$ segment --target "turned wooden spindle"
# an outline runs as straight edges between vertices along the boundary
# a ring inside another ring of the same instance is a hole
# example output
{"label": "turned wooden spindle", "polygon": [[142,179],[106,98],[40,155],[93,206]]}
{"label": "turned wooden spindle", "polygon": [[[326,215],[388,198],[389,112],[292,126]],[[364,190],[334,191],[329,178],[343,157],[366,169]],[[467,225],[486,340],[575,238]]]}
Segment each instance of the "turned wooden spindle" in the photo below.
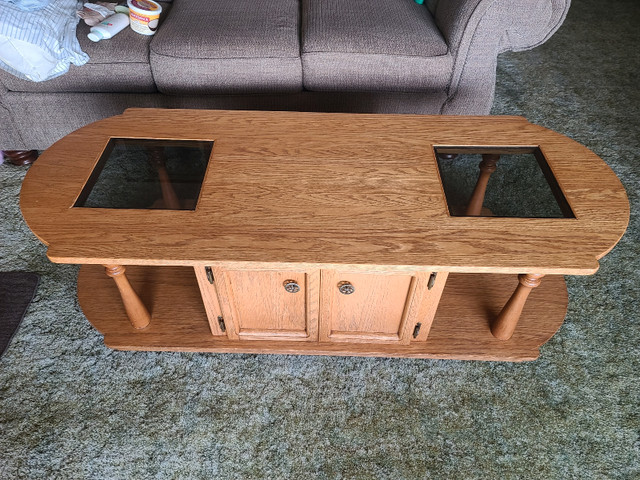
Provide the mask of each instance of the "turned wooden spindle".
{"label": "turned wooden spindle", "polygon": [[145,328],[149,325],[151,317],[147,309],[129,282],[125,274],[125,267],[120,265],[105,265],[106,273],[109,277],[113,278],[119,291],[126,311],[132,325],[137,329]]}
{"label": "turned wooden spindle", "polygon": [[497,169],[496,165],[501,156],[494,154],[482,154],[482,160],[479,165],[480,173],[473,192],[467,207],[466,214],[468,216],[480,216],[490,175]]}
{"label": "turned wooden spindle", "polygon": [[166,167],[164,154],[162,149],[157,147],[152,147],[148,149],[148,156],[151,163],[156,169],[160,183],[163,200],[166,207],[170,209],[181,209],[180,201],[175,191],[167,170]]}
{"label": "turned wooden spindle", "polygon": [[38,157],[38,150],[6,150],[2,152],[5,162],[15,165],[19,166],[32,164]]}
{"label": "turned wooden spindle", "polygon": [[501,312],[491,325],[491,332],[497,338],[503,340],[507,340],[511,338],[516,327],[528,296],[533,288],[539,286],[544,275],[540,274],[522,274],[518,276],[519,283],[514,292],[503,308]]}

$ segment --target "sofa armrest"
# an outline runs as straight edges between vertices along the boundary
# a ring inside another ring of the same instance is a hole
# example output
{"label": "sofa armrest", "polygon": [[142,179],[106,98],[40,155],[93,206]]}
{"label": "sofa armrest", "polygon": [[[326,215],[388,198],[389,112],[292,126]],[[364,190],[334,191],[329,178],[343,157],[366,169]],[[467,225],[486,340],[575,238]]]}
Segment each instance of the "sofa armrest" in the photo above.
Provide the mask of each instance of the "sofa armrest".
{"label": "sofa armrest", "polygon": [[477,35],[484,33],[478,29],[489,29],[500,41],[500,49],[498,53],[505,51],[520,51],[533,48],[545,42],[563,23],[570,5],[570,0],[440,0],[435,6],[435,19],[451,50],[457,52],[464,50],[474,39]]}
{"label": "sofa armrest", "polygon": [[448,93],[449,99],[443,108],[442,113],[453,114],[467,112],[481,115],[488,114],[493,100],[497,59],[498,54],[507,51],[521,51],[533,48],[543,43],[551,37],[564,21],[570,4],[570,0],[442,0],[437,3],[435,10],[436,22],[447,42],[454,59],[454,67]]}

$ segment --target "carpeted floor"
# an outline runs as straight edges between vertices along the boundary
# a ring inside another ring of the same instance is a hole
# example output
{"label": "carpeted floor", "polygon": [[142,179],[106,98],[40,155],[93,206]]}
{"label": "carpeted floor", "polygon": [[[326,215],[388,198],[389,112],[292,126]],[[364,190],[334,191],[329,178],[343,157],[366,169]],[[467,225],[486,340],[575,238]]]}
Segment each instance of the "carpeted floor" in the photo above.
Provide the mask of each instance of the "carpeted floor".
{"label": "carpeted floor", "polygon": [[278,478],[361,479],[475,478],[578,479],[640,479],[640,329],[638,312],[640,255],[639,78],[639,4],[633,0],[613,1],[575,0],[564,27],[547,44],[531,51],[500,56],[495,114],[522,114],[531,121],[563,133],[595,150],[615,171],[627,188],[633,211],[629,230],[618,246],[604,259],[596,276],[568,278],[570,301],[568,316],[560,332],[543,348],[540,360],[522,364],[392,359],[123,352],[109,351],[78,309],[75,288],[77,267],[48,263],[44,248],[29,231],[19,212],[18,193],[27,168],[0,165],[0,270],[36,271],[42,277],[38,292],[0,364],[0,479],[89,478],[93,479],[200,478],[243,479]]}

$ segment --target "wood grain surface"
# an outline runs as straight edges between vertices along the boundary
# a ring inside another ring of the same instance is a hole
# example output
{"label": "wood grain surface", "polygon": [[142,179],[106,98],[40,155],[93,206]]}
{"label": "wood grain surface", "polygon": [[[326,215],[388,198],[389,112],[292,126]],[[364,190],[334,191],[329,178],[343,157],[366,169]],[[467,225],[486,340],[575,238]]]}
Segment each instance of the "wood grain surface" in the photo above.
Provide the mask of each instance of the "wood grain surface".
{"label": "wood grain surface", "polygon": [[[597,260],[610,250],[624,233],[629,217],[629,204],[623,187],[611,169],[591,151],[568,138],[518,117],[467,117],[182,110],[129,110],[120,116],[102,120],[75,131],[46,150],[30,170],[22,187],[21,206],[28,225],[49,248],[48,255],[52,261],[64,263],[187,265],[264,268],[327,269],[349,266],[351,270],[439,271],[560,274],[591,274],[599,268]],[[577,218],[514,218],[450,217],[437,169],[433,146],[540,147]],[[110,137],[207,140],[215,143],[196,211],[71,208]]]}
{"label": "wood grain surface", "polygon": [[506,341],[498,340],[491,334],[490,323],[499,313],[519,282],[514,275],[486,274],[450,274],[427,341],[414,341],[407,345],[376,343],[316,342],[254,340],[238,341],[212,335],[193,269],[186,267],[165,267],[127,266],[127,275],[144,303],[149,306],[152,318],[148,328],[136,330],[129,321],[115,283],[104,274],[104,269],[95,265],[84,265],[80,270],[78,285],[79,303],[93,326],[104,335],[105,344],[111,348],[127,350],[201,351],[235,353],[268,353],[443,358],[516,361],[533,360],[539,356],[539,347],[553,336],[562,323],[567,310],[568,298],[564,281],[561,276],[548,276],[530,295],[519,323],[512,337]]}
{"label": "wood grain surface", "polygon": [[[417,283],[413,275],[405,275],[361,274],[343,271],[323,270],[322,274],[320,334],[320,341],[381,342],[391,342],[410,343],[410,333],[406,327],[411,321],[408,317],[410,301],[414,298]],[[352,294],[340,293],[338,286],[343,282],[347,282],[355,288]]]}
{"label": "wood grain surface", "polygon": [[[303,272],[275,271],[228,270],[217,268],[214,271],[220,304],[227,327],[233,330],[239,339],[316,341],[318,337],[318,297],[319,271]],[[285,281],[293,281],[299,285],[299,291],[292,293],[285,290],[284,285]]]}

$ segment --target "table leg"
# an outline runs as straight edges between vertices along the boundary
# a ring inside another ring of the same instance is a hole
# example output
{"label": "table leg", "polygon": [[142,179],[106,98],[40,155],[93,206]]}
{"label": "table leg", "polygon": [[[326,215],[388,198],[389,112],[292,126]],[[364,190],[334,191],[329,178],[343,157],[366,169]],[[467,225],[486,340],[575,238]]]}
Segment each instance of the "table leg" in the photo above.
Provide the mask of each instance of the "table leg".
{"label": "table leg", "polygon": [[483,154],[482,157],[483,158],[479,165],[480,173],[475,187],[467,207],[466,215],[471,216],[480,216],[489,179],[491,175],[497,168],[496,164],[501,156],[494,154]]}
{"label": "table leg", "polygon": [[148,151],[149,160],[156,169],[160,184],[163,199],[165,207],[169,209],[180,209],[180,201],[175,191],[166,167],[164,154],[162,148],[152,147]]}
{"label": "table leg", "polygon": [[540,285],[543,274],[522,274],[518,276],[519,283],[514,292],[503,308],[501,312],[492,324],[491,329],[492,334],[497,338],[503,340],[507,340],[511,338],[516,327],[528,296],[532,289]]}
{"label": "table leg", "polygon": [[105,265],[106,273],[109,277],[113,278],[119,291],[126,311],[133,327],[140,329],[147,327],[149,325],[151,317],[147,309],[129,282],[125,274],[125,267],[120,265]]}

